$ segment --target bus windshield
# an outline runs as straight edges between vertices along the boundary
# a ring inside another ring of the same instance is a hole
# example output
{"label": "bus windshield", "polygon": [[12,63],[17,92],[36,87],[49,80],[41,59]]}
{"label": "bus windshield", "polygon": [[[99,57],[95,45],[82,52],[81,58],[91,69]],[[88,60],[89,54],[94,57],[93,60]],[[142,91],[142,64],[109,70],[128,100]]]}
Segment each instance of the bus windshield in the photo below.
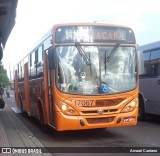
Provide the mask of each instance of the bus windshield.
{"label": "bus windshield", "polygon": [[57,80],[57,86],[60,91],[70,94],[94,95],[109,94],[115,94],[124,92],[132,90],[136,87],[137,83],[137,75],[135,51],[135,47],[128,47],[119,45],[113,46],[83,46],[79,44],[78,46],[57,46],[56,51],[58,59]]}

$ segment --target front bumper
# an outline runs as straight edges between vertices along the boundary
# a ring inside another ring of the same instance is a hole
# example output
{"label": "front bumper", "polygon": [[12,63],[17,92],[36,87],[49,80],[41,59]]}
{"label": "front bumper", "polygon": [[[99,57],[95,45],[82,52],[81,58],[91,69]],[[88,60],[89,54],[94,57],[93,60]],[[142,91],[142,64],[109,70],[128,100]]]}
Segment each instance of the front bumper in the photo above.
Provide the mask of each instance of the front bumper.
{"label": "front bumper", "polygon": [[92,116],[69,116],[65,115],[61,112],[55,112],[56,114],[56,121],[57,121],[56,125],[56,129],[57,131],[72,130],[92,129],[97,128],[117,127],[122,126],[133,126],[137,124],[138,108],[135,108],[132,112],[122,113],[106,115]]}

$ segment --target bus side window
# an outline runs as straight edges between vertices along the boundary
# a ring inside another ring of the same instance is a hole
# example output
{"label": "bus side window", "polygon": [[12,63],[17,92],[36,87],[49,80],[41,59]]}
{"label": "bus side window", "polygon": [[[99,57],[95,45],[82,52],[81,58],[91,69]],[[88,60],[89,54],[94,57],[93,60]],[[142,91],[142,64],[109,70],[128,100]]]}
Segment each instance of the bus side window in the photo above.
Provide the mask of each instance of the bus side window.
{"label": "bus side window", "polygon": [[30,56],[30,79],[34,79],[36,77],[36,73],[35,62],[35,51],[31,53]]}
{"label": "bus side window", "polygon": [[18,82],[19,80],[19,64],[17,64],[17,68],[18,78]]}
{"label": "bus side window", "polygon": [[28,71],[29,78],[30,80],[31,74],[31,54],[29,54],[28,66],[28,70],[29,72]]}
{"label": "bus side window", "polygon": [[22,81],[22,72],[21,61],[18,65],[18,71],[19,81]]}
{"label": "bus side window", "polygon": [[159,63],[160,59],[160,49],[158,50],[151,51],[151,56],[150,60],[151,68],[151,76],[157,76],[160,74],[159,71],[160,66],[159,68],[160,62]]}
{"label": "bus side window", "polygon": [[150,75],[150,60],[149,62],[150,58],[150,52],[144,52],[144,74],[140,76],[145,77],[151,76]]}
{"label": "bus side window", "polygon": [[21,81],[25,80],[24,79],[24,60],[22,60],[21,63]]}
{"label": "bus side window", "polygon": [[[23,68],[24,68],[24,66],[27,62],[28,64],[28,75],[29,73],[29,61],[28,63],[29,59],[30,54],[28,57],[28,55],[24,58],[23,65],[24,63]],[[24,69],[23,70],[24,73]]]}
{"label": "bus side window", "polygon": [[43,46],[40,46],[38,49],[38,54],[37,67],[37,77],[43,77]]}
{"label": "bus side window", "polygon": [[16,67],[18,79],[19,82],[19,64],[17,64]]}

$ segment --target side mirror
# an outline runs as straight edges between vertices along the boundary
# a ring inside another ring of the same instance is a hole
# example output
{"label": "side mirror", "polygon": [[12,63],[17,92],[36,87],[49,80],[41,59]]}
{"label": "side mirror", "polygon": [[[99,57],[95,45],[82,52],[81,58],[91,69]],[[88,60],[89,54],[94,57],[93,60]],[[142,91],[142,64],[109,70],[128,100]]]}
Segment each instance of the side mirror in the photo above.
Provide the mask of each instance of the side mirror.
{"label": "side mirror", "polygon": [[52,48],[48,50],[48,59],[49,65],[49,69],[56,69],[57,59],[56,60],[57,57],[55,51],[54,52],[53,48]]}
{"label": "side mirror", "polygon": [[139,75],[145,74],[144,73],[144,56],[143,51],[138,51],[138,61]]}

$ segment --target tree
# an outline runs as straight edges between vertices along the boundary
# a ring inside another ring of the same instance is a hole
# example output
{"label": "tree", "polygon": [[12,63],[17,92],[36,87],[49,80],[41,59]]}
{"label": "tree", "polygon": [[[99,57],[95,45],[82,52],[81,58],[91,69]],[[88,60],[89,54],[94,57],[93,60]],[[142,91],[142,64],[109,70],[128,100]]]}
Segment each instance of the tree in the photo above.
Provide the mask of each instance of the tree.
{"label": "tree", "polygon": [[4,67],[1,61],[0,62],[0,86],[5,87],[9,86],[9,79],[7,75],[7,71],[8,70],[4,69]]}

